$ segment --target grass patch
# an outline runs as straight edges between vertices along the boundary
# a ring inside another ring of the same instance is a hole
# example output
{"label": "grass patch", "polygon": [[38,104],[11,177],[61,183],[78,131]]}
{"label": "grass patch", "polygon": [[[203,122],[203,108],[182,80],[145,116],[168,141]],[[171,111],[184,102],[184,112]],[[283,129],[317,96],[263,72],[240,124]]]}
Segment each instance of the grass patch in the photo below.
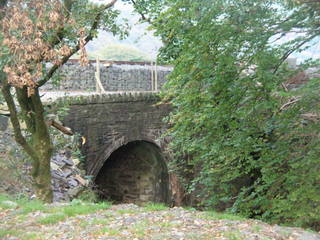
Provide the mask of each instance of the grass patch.
{"label": "grass patch", "polygon": [[12,200],[9,196],[4,194],[0,194],[0,202],[10,200]]}
{"label": "grass patch", "polygon": [[81,222],[79,226],[84,229],[88,227],[89,226],[95,226],[99,225],[102,226],[109,225],[107,224],[111,221],[109,219],[103,218],[95,218],[88,222],[86,221]]}
{"label": "grass patch", "polygon": [[161,228],[170,228],[178,226],[176,225],[178,224],[174,224],[170,222],[159,222],[157,225]]}
{"label": "grass patch", "polygon": [[252,228],[253,231],[257,233],[258,233],[262,230],[262,226],[258,225],[254,225]]}
{"label": "grass patch", "polygon": [[13,198],[6,195],[0,194],[0,208],[5,209],[19,208],[18,209],[17,214],[27,214],[31,212],[39,211],[43,211],[46,210],[47,207],[39,200],[30,200],[26,198],[17,199],[13,199]]}
{"label": "grass patch", "polygon": [[57,207],[49,210],[46,212],[50,212],[53,213],[49,215],[42,218],[38,220],[38,223],[43,224],[54,224],[58,222],[62,221],[69,217],[73,217],[79,215],[83,215],[92,213],[98,211],[98,210],[107,209],[111,207],[111,203],[105,202],[98,203],[96,204],[88,203],[84,203],[80,201],[81,202],[74,202],[70,204],[72,205],[67,205],[63,207]]}
{"label": "grass patch", "polygon": [[27,221],[28,216],[26,215],[18,215],[16,218],[16,219],[18,222],[22,222]]}
{"label": "grass patch", "polygon": [[107,225],[110,221],[107,219],[98,219],[96,218],[92,220],[90,224],[91,225]]}
{"label": "grass patch", "polygon": [[41,224],[53,224],[57,223],[66,219],[68,217],[63,213],[53,213],[55,214],[51,214],[38,220],[37,222]]}
{"label": "grass patch", "polygon": [[245,238],[243,238],[239,232],[228,232],[224,233],[224,236],[229,240],[245,240]]}
{"label": "grass patch", "polygon": [[21,240],[41,240],[46,238],[41,234],[37,233],[26,233],[28,234],[24,234],[24,236],[22,236]]}
{"label": "grass patch", "polygon": [[141,212],[137,209],[121,209],[116,211],[118,212],[116,213],[123,214],[135,214]]}
{"label": "grass patch", "polygon": [[15,202],[8,200],[4,200],[6,201],[1,201],[0,204],[0,209],[13,209],[17,207],[18,206]]}
{"label": "grass patch", "polygon": [[120,234],[120,231],[117,229],[113,229],[108,227],[104,227],[98,232],[101,234],[106,234],[110,236],[114,236]]}
{"label": "grass patch", "polygon": [[91,213],[100,210],[110,208],[108,207],[112,206],[105,203],[101,203],[102,204],[79,205],[70,205],[63,208],[63,213],[69,217],[72,217],[78,215],[82,215]]}
{"label": "grass patch", "polygon": [[167,206],[162,203],[147,203],[144,205],[144,209],[147,211],[160,211],[167,210],[168,208]]}
{"label": "grass patch", "polygon": [[245,218],[240,216],[235,215],[226,213],[220,213],[212,211],[207,211],[209,212],[205,212],[205,214],[201,216],[199,216],[200,218],[208,220],[231,220],[238,221],[245,220]]}
{"label": "grass patch", "polygon": [[0,229],[0,239],[7,239],[5,238],[11,236],[15,236],[19,235],[19,231],[10,229]]}
{"label": "grass patch", "polygon": [[141,238],[145,236],[147,227],[151,224],[150,223],[148,220],[143,220],[145,221],[142,221],[138,223],[132,225],[129,230],[136,236]]}
{"label": "grass patch", "polygon": [[17,205],[8,195],[0,194],[0,208],[3,209],[11,209],[17,207]]}
{"label": "grass patch", "polygon": [[44,203],[39,200],[29,200],[24,198],[16,201],[19,207],[20,207],[20,211],[19,212],[23,214],[26,214],[37,211],[44,211],[48,208],[44,205]]}
{"label": "grass patch", "polygon": [[189,207],[187,206],[182,208],[188,211],[197,211],[197,209],[193,207]]}

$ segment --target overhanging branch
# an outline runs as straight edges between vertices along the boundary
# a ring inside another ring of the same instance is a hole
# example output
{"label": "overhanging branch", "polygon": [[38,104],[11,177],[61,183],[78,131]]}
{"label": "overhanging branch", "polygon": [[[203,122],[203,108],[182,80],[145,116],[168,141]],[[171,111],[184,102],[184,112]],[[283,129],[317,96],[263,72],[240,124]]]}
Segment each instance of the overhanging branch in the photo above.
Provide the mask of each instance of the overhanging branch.
{"label": "overhanging branch", "polygon": [[[151,24],[151,23],[150,19],[145,16],[143,12],[142,14],[142,12],[137,10],[138,14],[140,14],[140,15],[142,19],[142,20],[146,21]],[[136,0],[131,0],[132,3],[135,7],[137,5],[135,1]]]}
{"label": "overhanging branch", "polygon": [[68,128],[62,125],[54,120],[50,120],[47,122],[48,126],[52,126],[54,127],[63,133],[70,136],[71,136],[75,134]]}
{"label": "overhanging branch", "polygon": [[304,40],[300,43],[291,49],[284,53],[284,54],[280,60],[280,61],[275,68],[274,72],[273,70],[273,74],[274,74],[278,71],[280,67],[287,58],[294,52],[300,48],[305,44],[317,36],[318,36],[318,33],[312,35],[311,36]]}
{"label": "overhanging branch", "polygon": [[[66,63],[70,58],[73,55],[80,49],[80,43],[78,43],[70,52],[70,53],[62,58],[60,64],[57,64],[53,65],[43,79],[37,82],[37,88],[39,88],[45,84],[46,82],[50,80],[54,73],[58,70],[60,66]],[[85,45],[94,38],[94,31],[97,30],[102,15],[105,10],[113,6],[117,1],[118,0],[112,0],[111,2],[107,4],[102,6],[97,14],[91,27],[89,33],[85,39]]]}

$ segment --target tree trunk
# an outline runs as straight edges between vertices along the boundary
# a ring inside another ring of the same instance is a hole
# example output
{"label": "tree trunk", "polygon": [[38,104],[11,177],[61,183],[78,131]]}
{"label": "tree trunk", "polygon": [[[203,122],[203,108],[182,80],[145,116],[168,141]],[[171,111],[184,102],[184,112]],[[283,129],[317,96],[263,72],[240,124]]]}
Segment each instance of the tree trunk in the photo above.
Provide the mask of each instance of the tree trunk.
{"label": "tree trunk", "polygon": [[43,139],[39,138],[41,139],[34,139],[39,143],[35,144],[35,149],[37,149],[37,153],[38,157],[37,160],[33,159],[33,163],[32,176],[34,181],[34,185],[36,193],[37,198],[45,202],[52,202],[53,195],[52,190],[51,178],[50,163],[51,158],[52,154],[52,148],[50,143],[50,145],[46,144],[47,140],[48,139]]}
{"label": "tree trunk", "polygon": [[47,123],[44,116],[44,110],[43,105],[41,101],[38,89],[36,89],[34,94],[30,97],[31,101],[29,101],[30,108],[33,110],[33,127],[31,127],[32,135],[32,140],[33,148],[37,154],[37,158],[33,160],[34,164],[32,174],[34,181],[36,193],[38,198],[45,202],[52,202],[52,198],[53,196],[52,191],[51,178],[50,163],[52,155],[53,149]]}
{"label": "tree trunk", "polygon": [[23,120],[26,124],[31,140],[27,140],[25,136],[22,134],[21,125],[22,119],[19,118],[16,104],[10,91],[10,86],[7,81],[6,77],[0,70],[0,79],[3,85],[1,89],[10,112],[10,118],[13,128],[16,142],[24,149],[31,159],[32,167],[32,175],[37,198],[45,202],[52,202],[52,192],[51,181],[50,162],[53,148],[44,115],[44,108],[42,104],[38,90],[36,89],[34,94],[30,97],[28,97],[26,87],[22,88],[16,88],[17,99],[21,108],[21,112],[23,117]]}

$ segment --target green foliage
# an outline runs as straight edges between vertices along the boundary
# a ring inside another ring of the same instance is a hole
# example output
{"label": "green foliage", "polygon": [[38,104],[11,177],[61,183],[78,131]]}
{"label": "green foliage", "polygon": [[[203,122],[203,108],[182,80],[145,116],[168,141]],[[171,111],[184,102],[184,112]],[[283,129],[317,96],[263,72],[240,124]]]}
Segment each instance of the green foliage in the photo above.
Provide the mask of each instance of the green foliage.
{"label": "green foliage", "polygon": [[160,211],[167,210],[168,208],[168,207],[161,203],[148,203],[144,205],[144,209],[147,211]]}
{"label": "green foliage", "polygon": [[39,223],[44,224],[54,224],[58,222],[62,221],[69,217],[73,217],[79,215],[83,215],[95,212],[99,210],[107,209],[110,208],[111,204],[107,202],[102,202],[95,204],[87,202],[83,202],[79,200],[73,200],[70,205],[67,205],[63,207],[55,208],[50,210],[48,215],[38,220]]}
{"label": "green foliage", "polygon": [[7,229],[0,229],[0,237],[1,239],[5,239],[5,237],[9,237],[11,235],[16,235],[18,231],[17,230]]}
{"label": "green foliage", "polygon": [[9,208],[13,209],[17,209],[17,213],[20,214],[24,215],[32,212],[39,211],[43,211],[47,210],[47,208],[41,201],[37,200],[30,200],[24,197],[20,198],[15,198],[11,196],[9,196],[5,194],[0,194],[0,208],[5,209],[9,209]]}
{"label": "green foliage", "polygon": [[[221,210],[227,209],[234,213],[280,223],[285,223],[316,228],[320,228],[320,200],[319,149],[319,79],[315,79],[308,84],[295,91],[287,92],[282,86],[294,72],[288,70],[283,62],[292,53],[305,47],[317,35],[314,20],[305,17],[306,12],[311,14],[309,6],[293,4],[289,1],[273,1],[233,0],[203,1],[180,0],[167,2],[167,10],[160,14],[153,25],[157,34],[165,41],[160,56],[163,61],[174,64],[175,68],[163,93],[164,100],[172,103],[175,110],[167,120],[171,127],[167,134],[172,138],[171,147],[175,155],[175,163],[173,167],[183,179],[189,191],[198,195],[202,206],[212,207]],[[288,40],[287,34],[298,30],[305,34]],[[311,114],[316,118],[305,117]]]}
{"label": "green foliage", "polygon": [[75,202],[73,200],[72,204],[63,208],[63,212],[69,217],[71,217],[77,215],[81,215],[86,214],[100,210],[107,209],[111,207],[111,204],[108,202],[100,202],[96,204],[90,203],[87,202],[87,203],[81,201]]}
{"label": "green foliage", "polygon": [[52,214],[42,218],[38,220],[38,223],[43,224],[53,224],[57,223],[61,221],[63,221],[68,217],[65,214],[61,213],[54,213],[56,214]]}
{"label": "green foliage", "polygon": [[98,203],[100,201],[99,196],[96,192],[89,187],[80,192],[78,196],[77,195],[77,199],[78,199],[82,201],[94,203]]}
{"label": "green foliage", "polygon": [[121,233],[120,232],[120,231],[116,229],[113,229],[109,227],[104,227],[98,232],[104,234],[106,233],[111,236],[115,236]]}
{"label": "green foliage", "polygon": [[[28,216],[28,214],[34,212],[39,211],[45,213],[45,216],[38,219],[37,222],[41,224],[54,224],[58,222],[62,221],[69,217],[73,217],[79,215],[83,215],[92,213],[101,210],[107,209],[111,207],[111,203],[107,202],[101,202],[95,203],[84,201],[77,199],[73,200],[70,204],[58,206],[50,206],[44,204],[38,200],[30,200],[26,198],[16,199],[7,195],[0,194],[0,209],[15,209],[15,214],[23,216]],[[14,232],[4,230],[1,232],[0,230],[0,236],[5,236],[10,234],[14,234]]]}
{"label": "green foliage", "polygon": [[245,240],[245,237],[239,232],[230,232],[232,231],[224,233],[224,236],[227,237],[228,240]]}
{"label": "green foliage", "polygon": [[202,216],[203,219],[212,220],[230,220],[239,221],[244,220],[246,219],[240,216],[235,215],[226,213],[220,213],[213,211],[209,211],[205,213],[206,214]]}
{"label": "green foliage", "polygon": [[46,207],[40,200],[30,200],[26,198],[23,198],[16,201],[19,206],[19,212],[21,212],[21,214],[27,214],[31,212],[39,211],[43,211],[47,208]]}
{"label": "green foliage", "polygon": [[153,22],[163,10],[163,9],[166,5],[169,2],[166,0],[134,0],[136,1],[128,0],[122,0],[122,2],[127,2],[133,4],[135,12],[136,12],[141,15],[141,19],[142,21]]}
{"label": "green foliage", "polygon": [[0,194],[0,202],[10,200],[10,197],[8,195],[4,194]]}

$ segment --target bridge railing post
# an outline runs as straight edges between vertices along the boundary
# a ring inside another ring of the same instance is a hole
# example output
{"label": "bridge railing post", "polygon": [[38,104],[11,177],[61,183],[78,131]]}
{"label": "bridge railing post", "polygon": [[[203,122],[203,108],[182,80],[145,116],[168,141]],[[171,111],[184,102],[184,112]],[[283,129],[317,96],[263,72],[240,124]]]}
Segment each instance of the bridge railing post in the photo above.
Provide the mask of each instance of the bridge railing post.
{"label": "bridge railing post", "polygon": [[153,62],[152,60],[150,64],[151,66],[151,91],[155,90],[154,89],[154,75],[153,66]]}
{"label": "bridge railing post", "polygon": [[96,59],[96,70],[95,74],[96,84],[96,90],[99,94],[104,93],[105,93],[104,87],[103,86],[101,82],[100,67],[100,61],[98,57]]}
{"label": "bridge railing post", "polygon": [[158,91],[158,81],[157,66],[157,61],[155,61],[155,91]]}
{"label": "bridge railing post", "polygon": [[157,66],[157,61],[153,62],[152,60],[151,62],[151,91],[158,91],[158,81]]}

